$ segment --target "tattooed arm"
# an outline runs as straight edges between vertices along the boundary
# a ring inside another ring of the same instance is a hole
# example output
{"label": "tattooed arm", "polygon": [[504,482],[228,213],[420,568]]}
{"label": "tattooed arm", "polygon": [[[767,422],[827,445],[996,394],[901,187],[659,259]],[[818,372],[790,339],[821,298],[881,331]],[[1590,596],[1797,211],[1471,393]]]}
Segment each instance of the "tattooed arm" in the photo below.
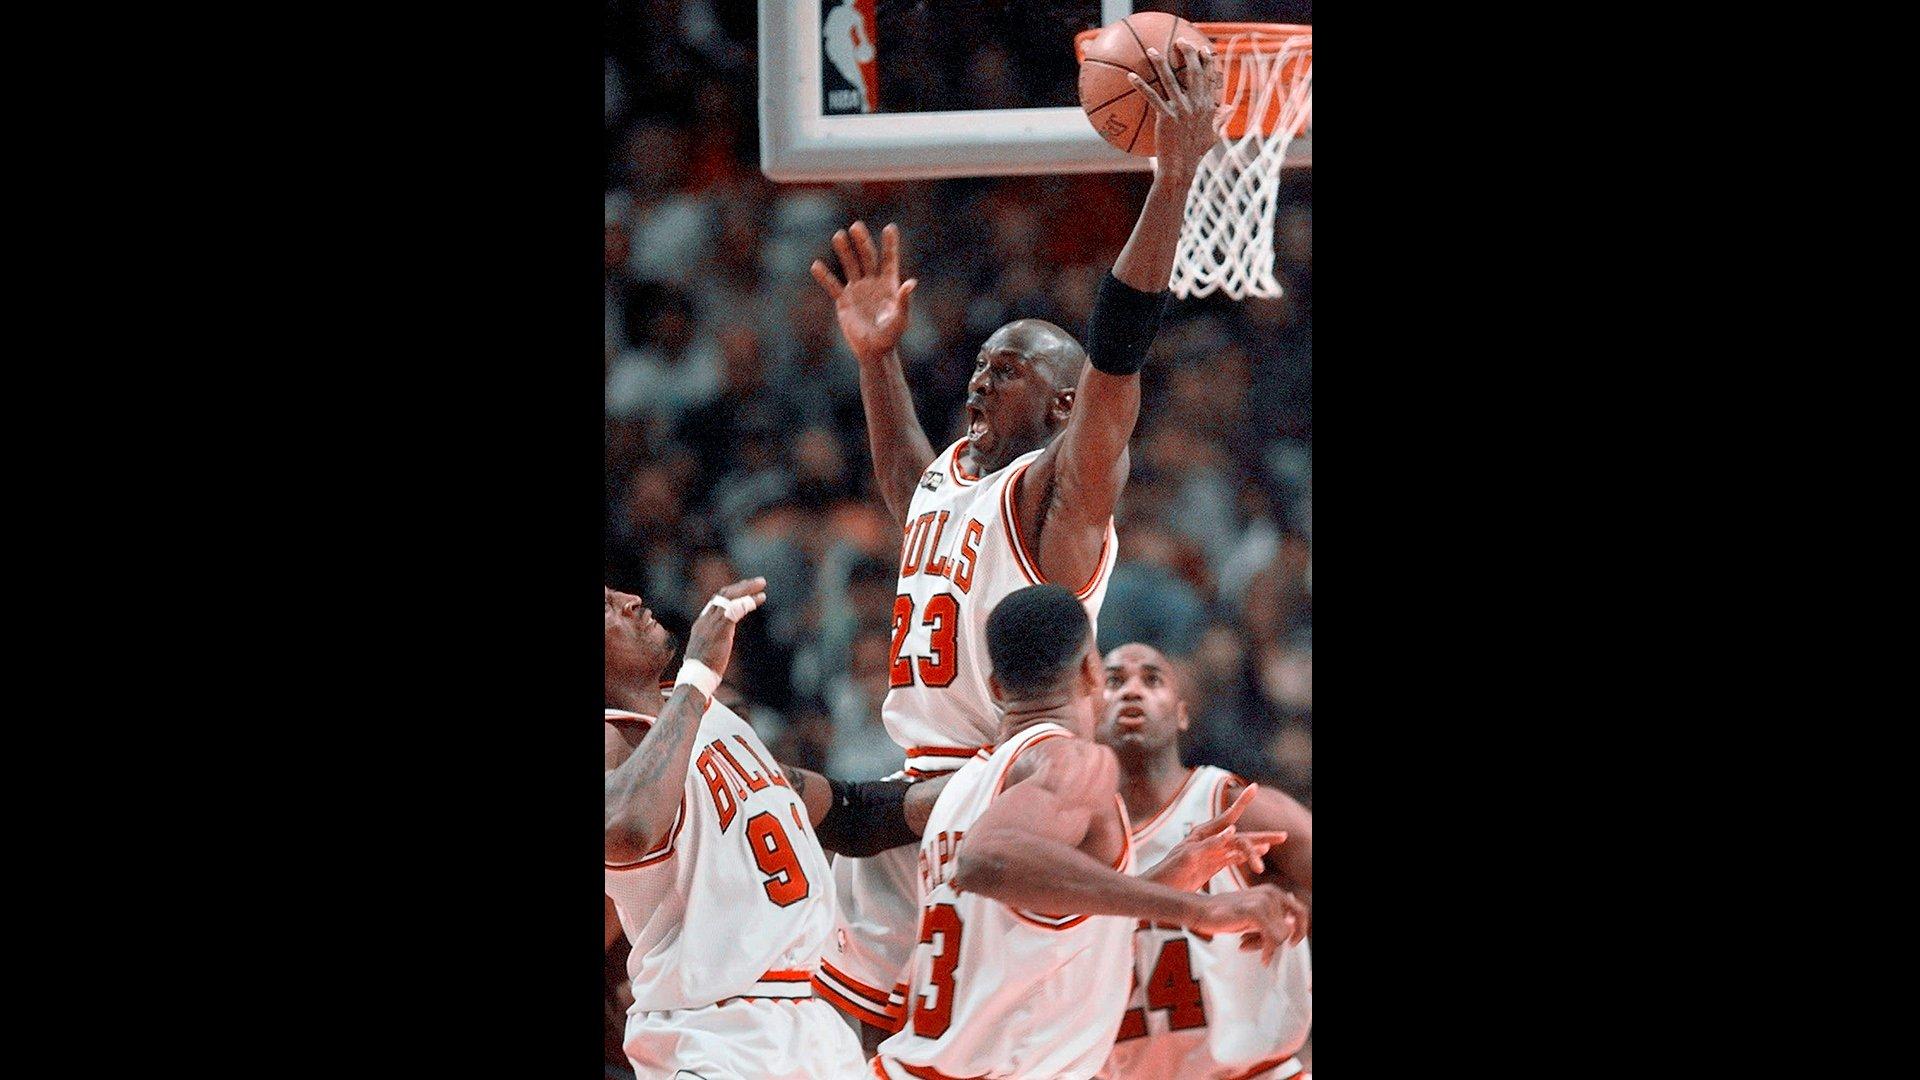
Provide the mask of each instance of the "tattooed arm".
{"label": "tattooed arm", "polygon": [[[604,838],[606,863],[615,868],[636,863],[656,850],[667,837],[682,800],[692,747],[701,719],[710,703],[708,697],[691,684],[677,685],[649,730],[626,760],[605,775]],[[730,656],[736,624],[716,606],[708,605],[696,619],[687,639],[686,657],[703,663],[717,675],[723,674]],[[765,579],[755,578],[729,585],[718,594],[727,599],[751,596],[764,603]]]}

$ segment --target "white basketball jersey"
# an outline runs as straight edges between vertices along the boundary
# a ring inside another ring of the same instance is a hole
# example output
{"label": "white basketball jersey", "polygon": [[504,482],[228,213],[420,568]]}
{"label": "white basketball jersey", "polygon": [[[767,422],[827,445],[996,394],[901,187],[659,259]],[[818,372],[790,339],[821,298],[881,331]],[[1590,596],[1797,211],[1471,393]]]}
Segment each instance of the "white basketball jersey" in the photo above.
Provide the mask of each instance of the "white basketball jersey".
{"label": "white basketball jersey", "polygon": [[[633,863],[606,866],[605,886],[633,948],[628,963],[634,1002],[629,1014],[706,1006],[737,997],[809,997],[809,975],[833,926],[833,884],[827,859],[808,825],[806,809],[749,725],[724,705],[714,701],[700,721],[679,809],[669,833],[652,851]],[[608,708],[608,718],[650,719]]]}
{"label": "white basketball jersey", "polygon": [[[1106,1056],[1125,1003],[1134,920],[1114,916],[1052,915],[1016,910],[997,900],[955,890],[950,880],[967,831],[1002,788],[1007,771],[1023,750],[1046,739],[1074,737],[1059,724],[1043,723],[1022,731],[989,753],[982,750],[954,776],[935,804],[919,849],[921,916],[917,945],[909,964],[906,1025],[882,1044],[879,1053],[895,1067],[910,1066],[950,1076],[1043,1080],[1091,1077]],[[1116,869],[1132,873],[1132,844],[1124,845]],[[1123,835],[1127,833],[1126,811],[1116,794],[1115,801]]]}
{"label": "white basketball jersey", "polygon": [[[1280,948],[1270,966],[1261,964],[1258,952],[1239,951],[1240,934],[1201,935],[1178,928],[1140,921],[1134,935],[1134,975],[1132,992],[1111,1055],[1099,1075],[1106,1080],[1158,1080],[1168,1077],[1220,1080],[1247,1074],[1255,1064],[1283,1062],[1304,1044],[1311,1024],[1311,968],[1307,942]],[[1196,767],[1170,805],[1133,832],[1136,865],[1143,870],[1155,865],[1194,828],[1225,811],[1234,774],[1211,765]],[[1249,884],[1237,867],[1218,872],[1207,884],[1208,893],[1236,892]]]}
{"label": "white basketball jersey", "polygon": [[[990,612],[1009,592],[1047,580],[1039,572],[1037,549],[1021,537],[1014,523],[1013,488],[1042,450],[1021,455],[997,472],[978,478],[966,472],[961,460],[969,441],[963,438],[934,460],[925,471],[907,512],[892,626],[890,689],[883,705],[883,720],[894,741],[907,750],[910,775],[949,771],[971,758],[973,749],[991,743],[1000,723],[988,689],[985,626]],[[1075,590],[1095,624],[1117,554],[1117,537],[1110,519],[1098,566],[1089,581],[1057,583]]]}

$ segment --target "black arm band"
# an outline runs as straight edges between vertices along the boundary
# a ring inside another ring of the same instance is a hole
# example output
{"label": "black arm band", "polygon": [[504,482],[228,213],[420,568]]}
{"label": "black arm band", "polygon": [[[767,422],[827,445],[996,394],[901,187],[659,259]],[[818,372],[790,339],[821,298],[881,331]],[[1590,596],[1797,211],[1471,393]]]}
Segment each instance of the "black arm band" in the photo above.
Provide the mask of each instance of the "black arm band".
{"label": "black arm band", "polygon": [[1156,336],[1168,295],[1165,291],[1153,293],[1141,292],[1121,282],[1109,271],[1100,282],[1089,323],[1086,344],[1090,362],[1096,370],[1115,375],[1131,375],[1139,371]]}
{"label": "black arm band", "polygon": [[909,785],[901,782],[876,781],[853,783],[828,778],[832,801],[827,813],[814,829],[821,846],[828,850],[855,857],[867,857],[895,847],[916,843],[920,836],[910,828],[905,818],[904,801]]}

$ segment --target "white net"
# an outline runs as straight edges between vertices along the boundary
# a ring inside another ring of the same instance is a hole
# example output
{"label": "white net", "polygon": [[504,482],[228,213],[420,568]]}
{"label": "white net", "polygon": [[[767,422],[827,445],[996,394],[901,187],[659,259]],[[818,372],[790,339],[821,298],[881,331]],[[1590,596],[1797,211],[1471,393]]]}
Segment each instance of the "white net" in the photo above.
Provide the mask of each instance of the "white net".
{"label": "white net", "polygon": [[1170,285],[1174,294],[1183,298],[1208,295],[1217,289],[1234,299],[1280,296],[1282,289],[1274,274],[1274,220],[1284,157],[1302,118],[1311,114],[1312,43],[1310,34],[1272,35],[1255,32],[1216,38],[1216,55],[1238,52],[1239,78],[1230,78],[1227,99],[1247,121],[1239,139],[1223,134],[1222,142],[1201,161],[1189,195]]}

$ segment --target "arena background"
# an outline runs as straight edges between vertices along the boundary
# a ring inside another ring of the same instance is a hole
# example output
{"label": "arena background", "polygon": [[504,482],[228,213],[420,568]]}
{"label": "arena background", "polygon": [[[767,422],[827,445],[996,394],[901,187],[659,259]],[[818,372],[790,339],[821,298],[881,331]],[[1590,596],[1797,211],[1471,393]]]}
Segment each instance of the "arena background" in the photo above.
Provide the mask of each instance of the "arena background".
{"label": "arena background", "polygon": [[[1150,180],[1144,173],[803,185],[770,183],[758,170],[756,5],[715,0],[618,0],[607,7],[605,71],[605,571],[608,584],[641,594],[678,636],[702,600],[728,581],[759,574],[768,578],[769,611],[746,624],[728,675],[743,712],[781,759],[847,778],[876,778],[898,769],[901,755],[880,723],[900,535],[873,492],[856,366],[808,264],[831,255],[830,234],[858,218],[903,229],[903,275],[921,279],[901,352],[922,424],[936,448],[961,436],[963,393],[980,341],[1013,317],[1045,317],[1083,336],[1096,285],[1126,240]],[[1173,301],[1145,370],[1132,476],[1117,513],[1121,556],[1098,624],[1102,650],[1133,639],[1157,645],[1184,666],[1193,714],[1187,761],[1220,765],[1312,804],[1312,169],[1290,170],[1276,218],[1280,299]],[[1071,43],[1020,31],[1038,5],[977,3],[975,19],[947,21],[946,47],[906,57],[882,50],[882,110],[893,62],[936,74],[914,83],[912,109],[1073,103]],[[1310,3],[1139,3],[1135,10],[1172,10],[1197,20],[1313,21]],[[619,1070],[617,999],[609,998],[609,1070]],[[895,17],[928,16],[923,4],[883,4]],[[610,985],[624,974],[619,945],[607,960]]]}

